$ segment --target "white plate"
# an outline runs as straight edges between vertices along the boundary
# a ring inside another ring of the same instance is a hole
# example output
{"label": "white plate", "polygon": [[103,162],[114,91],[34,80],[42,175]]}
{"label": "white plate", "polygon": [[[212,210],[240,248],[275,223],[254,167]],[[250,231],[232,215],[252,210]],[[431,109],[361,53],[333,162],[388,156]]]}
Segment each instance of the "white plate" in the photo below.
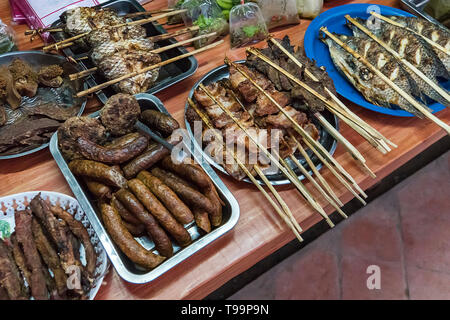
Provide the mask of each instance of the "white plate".
{"label": "white plate", "polygon": [[[0,238],[9,237],[15,228],[14,212],[17,210],[23,210],[28,206],[30,201],[39,193],[41,193],[41,198],[49,201],[52,206],[58,205],[74,216],[76,220],[81,221],[87,230],[97,255],[97,264],[94,279],[94,284],[88,294],[90,300],[93,300],[102,284],[103,279],[108,270],[109,264],[106,254],[97,235],[91,225],[87,217],[76,199],[67,195],[55,192],[47,191],[32,191],[6,196],[0,198]],[[85,262],[85,254],[82,247],[80,250],[80,258],[83,263]]]}

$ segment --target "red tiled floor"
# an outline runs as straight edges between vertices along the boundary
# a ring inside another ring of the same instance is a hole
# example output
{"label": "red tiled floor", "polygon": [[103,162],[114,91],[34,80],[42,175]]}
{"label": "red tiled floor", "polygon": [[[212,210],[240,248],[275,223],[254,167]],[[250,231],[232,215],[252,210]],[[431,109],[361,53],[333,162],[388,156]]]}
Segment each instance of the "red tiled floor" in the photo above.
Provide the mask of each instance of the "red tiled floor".
{"label": "red tiled floor", "polygon": [[[378,198],[345,221],[326,233],[304,248],[278,264],[232,296],[229,299],[415,299],[450,299],[450,203],[449,199],[450,181],[450,152],[447,153]],[[368,265],[378,265],[381,271],[381,290],[369,290],[366,283],[369,276],[366,272]]]}
{"label": "red tiled floor", "polygon": [[[386,262],[379,259],[371,259],[354,256],[347,256],[342,259],[341,265],[342,287],[342,299],[361,300],[372,300],[383,299],[394,300],[407,299],[406,286],[402,264],[401,262]],[[369,278],[373,275],[373,271],[367,272],[369,266],[374,266],[379,267],[380,273],[380,288],[375,288],[369,289],[367,282]]]}

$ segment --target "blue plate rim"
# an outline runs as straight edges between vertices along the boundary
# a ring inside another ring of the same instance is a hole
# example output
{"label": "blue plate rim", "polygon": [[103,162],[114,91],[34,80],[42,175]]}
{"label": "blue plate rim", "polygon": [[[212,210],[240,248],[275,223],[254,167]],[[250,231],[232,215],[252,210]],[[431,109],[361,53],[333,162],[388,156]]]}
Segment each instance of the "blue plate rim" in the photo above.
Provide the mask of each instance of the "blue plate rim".
{"label": "blue plate rim", "polygon": [[[317,61],[319,66],[321,65],[317,59],[314,50],[314,43],[317,41],[320,27],[329,19],[338,15],[342,15],[342,19],[345,21],[344,14],[354,14],[356,10],[363,14],[367,14],[367,8],[370,6],[376,6],[380,7],[381,12],[386,11],[390,14],[413,17],[415,15],[400,9],[378,4],[368,3],[355,3],[335,7],[325,11],[313,20],[308,27],[305,33],[304,40],[304,45],[306,56]],[[339,81],[344,81],[348,83],[347,78],[342,75],[333,65],[339,78],[330,74],[330,76],[335,84],[336,90],[341,96],[354,103],[364,108],[378,113],[401,117],[414,117],[414,115],[404,110],[391,109],[375,105],[369,102],[352,86],[353,90],[361,96],[361,100],[356,101],[349,95],[347,90],[343,90],[339,85]],[[444,105],[434,102],[428,106],[432,109],[432,113],[436,113],[446,108]],[[327,49],[324,53],[329,56],[329,50]]]}

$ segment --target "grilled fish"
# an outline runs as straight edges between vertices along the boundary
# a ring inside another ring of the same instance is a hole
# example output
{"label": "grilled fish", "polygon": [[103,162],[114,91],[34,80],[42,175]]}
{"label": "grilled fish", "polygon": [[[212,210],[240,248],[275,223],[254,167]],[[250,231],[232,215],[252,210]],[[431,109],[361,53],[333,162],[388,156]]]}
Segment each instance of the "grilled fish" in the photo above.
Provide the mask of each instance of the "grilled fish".
{"label": "grilled fish", "polygon": [[[432,23],[426,20],[414,17],[391,16],[387,17],[393,20],[438,44],[450,52],[450,32],[446,29]],[[432,47],[436,54],[440,59],[444,65],[447,71],[450,72],[450,56],[444,52],[439,49]]]}
{"label": "grilled fish", "polygon": [[[388,46],[413,65],[438,86],[440,86],[437,78],[442,77],[446,79],[450,77],[442,62],[426,42],[418,36],[411,32],[403,28],[395,26],[379,20],[366,20],[355,18],[359,23],[368,27],[374,35],[387,44]],[[406,67],[404,68],[416,82],[421,89],[421,92],[432,99],[446,106],[450,106],[450,103],[435,90],[410,69]],[[367,39],[369,38],[365,33],[349,22],[349,26],[352,30],[355,37],[359,37]],[[379,22],[379,27],[375,24]]]}
{"label": "grilled fish", "polygon": [[[132,51],[125,50],[121,50],[105,58],[98,63],[98,68],[108,80],[115,79],[132,72],[138,71],[162,61],[158,54],[154,54],[147,51],[140,51],[136,50]],[[157,68],[142,74],[123,80],[114,86],[117,91],[125,93],[134,94],[145,92],[152,86],[159,76],[159,69]]]}
{"label": "grilled fish", "polygon": [[[424,117],[408,101],[399,94],[381,78],[372,72],[361,62],[330,38],[326,37],[321,40],[329,47],[330,55],[334,64],[366,99],[373,104],[389,108],[396,105],[403,109],[420,117]],[[394,57],[372,40],[363,38],[335,34],[339,39],[368,60],[368,62],[379,70],[399,87],[411,96],[420,96],[419,90],[415,82]]]}
{"label": "grilled fish", "polygon": [[94,30],[90,32],[86,39],[90,46],[95,48],[96,47],[106,43],[107,42],[115,42],[124,40],[137,39],[142,39],[146,37],[146,30],[142,26],[134,25],[133,26],[111,27],[104,27],[100,29]]}
{"label": "grilled fish", "polygon": [[154,44],[150,40],[142,38],[137,39],[129,39],[116,41],[112,41],[106,42],[93,49],[91,54],[91,58],[96,65],[102,60],[107,57],[119,51],[125,50],[132,51],[149,51],[154,48]]}
{"label": "grilled fish", "polygon": [[102,28],[102,27],[120,24],[126,22],[124,18],[119,16],[114,10],[106,8],[102,9],[98,9],[90,7],[78,7],[71,9],[67,10],[62,16],[62,20],[66,22],[66,32],[72,35],[77,35],[83,33],[92,31],[95,28]]}

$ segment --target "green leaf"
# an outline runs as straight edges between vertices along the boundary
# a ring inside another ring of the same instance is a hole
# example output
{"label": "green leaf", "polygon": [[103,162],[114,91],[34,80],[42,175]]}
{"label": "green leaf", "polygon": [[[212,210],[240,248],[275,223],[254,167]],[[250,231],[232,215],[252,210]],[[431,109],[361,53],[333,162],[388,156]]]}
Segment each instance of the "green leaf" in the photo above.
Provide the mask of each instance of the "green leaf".
{"label": "green leaf", "polygon": [[0,228],[1,238],[6,239],[4,238],[9,238],[11,234],[10,224],[7,222],[3,220],[0,220]]}
{"label": "green leaf", "polygon": [[251,26],[246,26],[242,28],[242,29],[246,36],[250,38],[252,37],[260,31],[260,28],[257,26],[253,26],[249,25]]}

